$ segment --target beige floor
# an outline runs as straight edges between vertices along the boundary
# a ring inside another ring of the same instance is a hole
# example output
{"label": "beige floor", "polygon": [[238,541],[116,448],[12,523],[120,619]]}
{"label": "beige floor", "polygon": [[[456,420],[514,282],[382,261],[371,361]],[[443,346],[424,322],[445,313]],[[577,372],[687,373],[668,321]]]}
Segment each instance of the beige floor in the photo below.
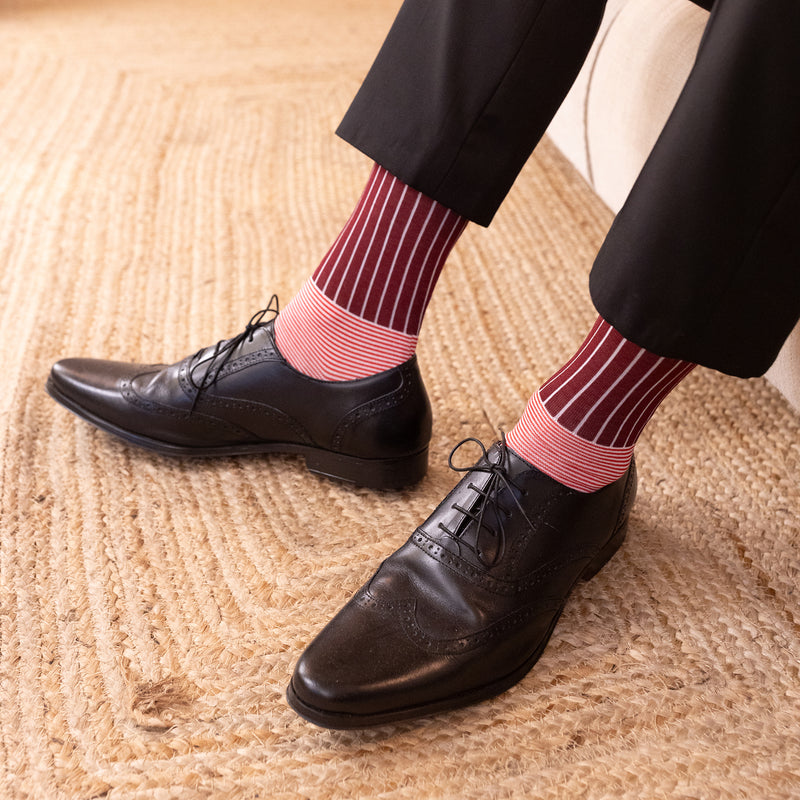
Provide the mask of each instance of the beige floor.
{"label": "beige floor", "polygon": [[596,579],[578,590],[541,661],[522,683],[493,702],[428,720],[360,733],[329,733],[302,722],[284,705],[283,691],[300,649],[389,551],[402,542],[455,479],[445,466],[450,447],[468,434],[490,439],[513,423],[529,393],[575,346],[594,315],[586,297],[586,273],[611,217],[547,143],[526,169],[491,230],[469,229],[451,260],[426,320],[420,352],[436,415],[430,474],[418,488],[394,495],[353,490],[309,476],[295,458],[259,458],[210,462],[171,461],[133,450],[94,430],[51,402],[42,390],[50,363],[63,355],[94,355],[134,360],[174,359],[235,331],[276,291],[287,300],[322,254],[359,192],[370,164],[331,134],[394,14],[395,0],[195,0],[22,0],[0,3],[0,325],[2,333],[0,537],[0,796],[11,798],[712,798],[800,797],[800,636],[798,524],[800,505],[800,419],[763,380],[742,382],[699,369],[670,397],[640,445],[641,487],[628,544]]}

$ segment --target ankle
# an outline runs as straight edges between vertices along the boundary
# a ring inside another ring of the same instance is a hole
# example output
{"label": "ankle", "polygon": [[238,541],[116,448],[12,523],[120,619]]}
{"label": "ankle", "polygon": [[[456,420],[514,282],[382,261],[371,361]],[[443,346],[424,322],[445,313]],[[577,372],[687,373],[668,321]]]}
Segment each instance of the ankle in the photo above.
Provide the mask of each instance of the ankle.
{"label": "ankle", "polygon": [[309,279],[276,320],[275,329],[276,343],[282,355],[292,367],[313,378],[330,381],[344,381],[364,378],[397,366],[407,361],[415,354],[417,337],[401,333],[360,318],[340,307],[318,289],[313,279]]}
{"label": "ankle", "polygon": [[548,413],[537,391],[530,399],[523,415],[507,436],[508,446],[519,456],[555,480],[575,490],[586,493],[596,491],[614,482],[626,472],[633,456],[634,447],[610,447],[585,440],[563,427]]}

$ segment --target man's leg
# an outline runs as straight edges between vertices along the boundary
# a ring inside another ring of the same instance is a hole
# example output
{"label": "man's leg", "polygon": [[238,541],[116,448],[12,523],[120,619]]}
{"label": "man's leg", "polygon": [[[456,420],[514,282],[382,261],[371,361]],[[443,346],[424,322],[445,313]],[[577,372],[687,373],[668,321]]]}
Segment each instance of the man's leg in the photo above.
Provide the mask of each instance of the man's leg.
{"label": "man's leg", "polygon": [[276,342],[289,362],[304,373],[329,381],[359,378],[399,364],[413,354],[422,318],[444,261],[469,218],[486,225],[551,119],[580,68],[600,22],[605,0],[579,0],[578,4],[554,0],[511,0],[497,5],[476,0],[440,0],[435,3],[407,0],[338,132],[378,162],[360,202],[327,257],[276,322]]}
{"label": "man's leg", "polygon": [[505,0],[500,4],[475,0],[406,0],[388,39],[339,131],[368,153],[377,141],[376,166],[361,201],[324,261],[276,321],[255,316],[243,333],[171,365],[134,365],[87,359],[69,359],[54,366],[47,386],[53,397],[88,421],[135,444],[169,454],[212,455],[273,451],[301,453],[313,471],[375,487],[398,487],[419,479],[425,472],[431,413],[413,353],[424,312],[446,256],[469,218],[487,224],[579,70],[599,23],[605,0]]}
{"label": "man's leg", "polygon": [[[598,255],[591,277],[593,299],[604,318],[571,363],[534,394],[522,418],[509,436],[509,445],[546,473],[575,488],[597,487],[619,475],[641,430],[637,409],[643,408],[645,422],[657,404],[691,368],[693,360],[745,378],[765,372],[800,314],[800,101],[800,53],[795,44],[800,26],[800,7],[789,0],[720,0],[710,19],[695,66],[672,115]],[[639,343],[627,342],[621,330]],[[651,347],[660,357],[639,346]]]}
{"label": "man's leg", "polygon": [[275,323],[276,342],[282,354],[296,369],[317,379],[342,381],[363,378],[399,365],[413,357],[422,320],[436,282],[449,253],[466,225],[467,220],[398,180],[376,164],[355,211],[320,265]]}
{"label": "man's leg", "polygon": [[636,442],[659,405],[694,367],[693,363],[658,356],[626,339],[600,316],[575,355],[531,397],[522,417],[508,435],[507,444],[521,457],[564,485],[583,492],[596,491],[620,478],[629,468]]}
{"label": "man's leg", "polygon": [[327,626],[300,657],[288,690],[289,703],[305,718],[327,727],[358,727],[410,718],[461,706],[497,694],[521,679],[541,655],[574,582],[591,577],[622,543],[636,483],[630,448],[658,402],[697,362],[745,376],[765,370],[800,314],[800,231],[800,50],[800,7],[792,0],[717,0],[694,70],[672,116],[598,257],[592,276],[592,292],[603,316],[573,360],[543,386],[508,439],[485,452],[446,499]]}

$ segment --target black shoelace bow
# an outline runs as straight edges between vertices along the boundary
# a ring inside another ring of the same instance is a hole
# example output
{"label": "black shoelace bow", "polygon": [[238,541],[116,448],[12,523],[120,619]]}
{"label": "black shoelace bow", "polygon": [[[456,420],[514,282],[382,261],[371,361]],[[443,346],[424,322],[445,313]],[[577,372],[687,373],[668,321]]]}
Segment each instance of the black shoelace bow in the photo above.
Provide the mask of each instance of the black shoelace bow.
{"label": "black shoelace bow", "polygon": [[[222,370],[234,355],[241,344],[247,341],[252,341],[255,332],[266,325],[277,317],[279,313],[279,303],[277,295],[272,295],[267,306],[253,315],[242,332],[230,339],[220,341],[211,348],[203,348],[191,357],[188,373],[189,382],[196,391],[191,408],[193,412],[203,391],[214,384],[217,380]],[[199,382],[195,380],[195,372],[205,365],[205,371]],[[270,319],[264,322],[264,318],[267,314],[271,314]],[[200,357],[210,349],[211,353],[202,358]]]}
{"label": "black shoelace bow", "polygon": [[[527,492],[515,484],[509,474],[509,457],[504,433],[498,446],[500,457],[497,462],[492,462],[485,447],[481,441],[472,437],[463,440],[456,445],[451,452],[448,461],[450,468],[457,472],[469,473],[478,472],[489,474],[490,478],[483,488],[470,482],[467,487],[476,492],[478,496],[470,509],[455,503],[451,506],[477,525],[474,545],[464,540],[464,534],[470,526],[466,524],[459,525],[457,531],[452,531],[440,522],[438,527],[459,544],[471,550],[482,565],[488,569],[494,567],[503,557],[506,543],[505,520],[511,516],[512,512],[500,503],[498,497],[500,490],[504,487],[508,489],[508,493],[528,524],[534,527],[516,495],[526,496]],[[453,457],[458,450],[469,442],[475,442],[480,448],[483,457],[475,465],[467,467],[459,467],[453,464]],[[486,548],[480,546],[481,536],[484,531],[495,542],[494,555],[489,560],[484,557]],[[491,505],[495,510],[495,517],[498,527],[494,528],[484,519],[485,511]]]}

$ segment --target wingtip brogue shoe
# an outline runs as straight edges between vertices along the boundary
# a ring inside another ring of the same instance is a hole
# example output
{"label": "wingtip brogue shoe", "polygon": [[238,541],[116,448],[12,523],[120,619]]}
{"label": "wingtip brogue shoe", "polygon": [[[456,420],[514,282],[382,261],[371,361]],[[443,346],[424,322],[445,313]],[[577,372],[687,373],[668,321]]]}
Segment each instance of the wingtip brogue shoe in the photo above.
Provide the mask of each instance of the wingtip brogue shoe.
{"label": "wingtip brogue shoe", "polygon": [[83,358],[64,359],[53,366],[45,388],[54,399],[86,421],[130,443],[170,456],[221,456],[260,453],[287,453],[303,455],[309,471],[371,488],[396,489],[417,482],[425,475],[431,431],[431,410],[416,358],[368,378],[338,382],[319,381],[295,370],[281,355],[274,338],[274,318],[264,323],[261,311],[242,333],[170,365],[151,365]]}
{"label": "wingtip brogue shoe", "polygon": [[500,694],[519,681],[540,657],[576,581],[592,577],[618,549],[623,540],[636,486],[635,465],[615,483],[589,495],[566,488],[528,464],[499,442],[486,453],[404,545],[389,558],[307,648],[298,661],[287,692],[288,702],[301,716],[318,725],[336,729],[358,728],[414,718],[460,707]]}

